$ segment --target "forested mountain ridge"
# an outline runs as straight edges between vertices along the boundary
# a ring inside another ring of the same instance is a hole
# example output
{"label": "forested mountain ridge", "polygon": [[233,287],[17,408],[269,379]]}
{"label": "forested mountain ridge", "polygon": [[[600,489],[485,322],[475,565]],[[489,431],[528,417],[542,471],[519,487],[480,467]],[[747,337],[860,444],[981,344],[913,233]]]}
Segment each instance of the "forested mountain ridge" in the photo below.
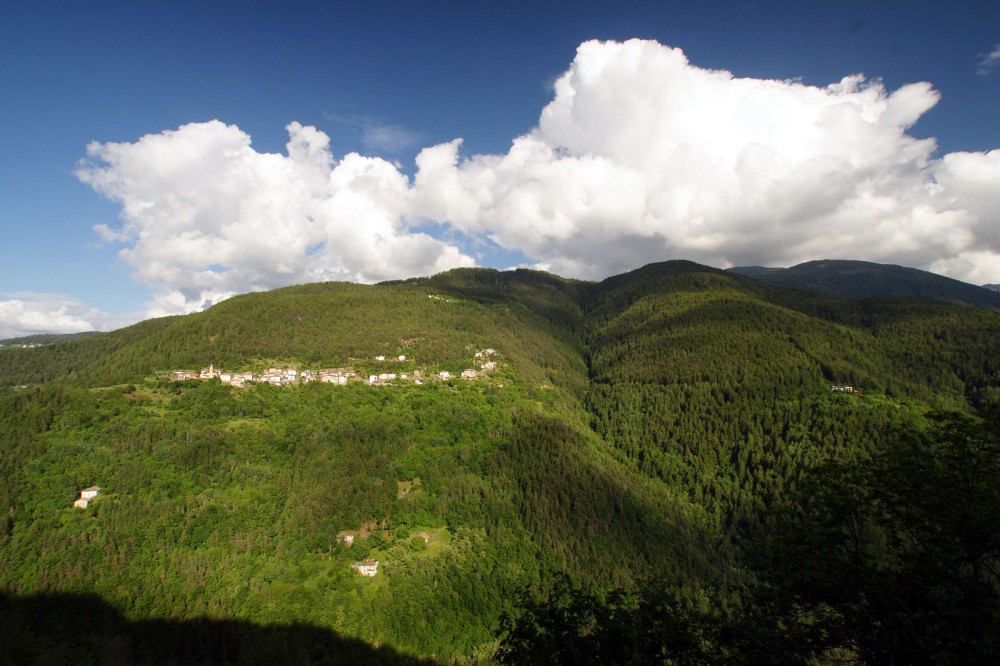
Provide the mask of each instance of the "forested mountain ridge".
{"label": "forested mountain ridge", "polygon": [[[355,359],[369,359],[380,353],[404,354],[444,368],[461,368],[467,357],[467,346],[498,346],[510,340],[511,357],[529,377],[544,374],[536,358],[544,352],[545,364],[554,368],[575,364],[582,373],[578,343],[573,342],[571,330],[550,323],[549,303],[539,303],[539,312],[531,310],[531,298],[515,298],[496,288],[492,299],[484,304],[463,296],[463,288],[455,284],[459,271],[432,278],[368,286],[345,283],[311,284],[234,297],[198,314],[149,320],[121,330],[42,349],[14,350],[0,358],[0,382],[8,385],[29,384],[61,377],[82,385],[107,385],[138,380],[154,372],[210,364],[235,370],[277,358],[306,365],[347,366]],[[565,297],[569,317],[573,316],[573,301]],[[535,291],[542,292],[549,287],[541,283]],[[428,298],[442,293],[449,298]]]}
{"label": "forested mountain ridge", "polygon": [[877,297],[906,297],[962,304],[983,308],[1000,309],[1000,296],[987,285],[980,287],[929,272],[907,267],[860,261],[838,260],[816,260],[785,268],[751,266],[730,268],[730,272],[750,277],[770,284],[801,289],[854,299]]}
{"label": "forested mountain ridge", "polygon": [[[609,656],[587,642],[622,633],[613,622],[628,621],[635,643],[664,656],[664,630],[683,643],[700,630],[692,655],[761,660],[756,647],[740,642],[773,628],[751,611],[791,597],[765,581],[785,545],[769,542],[814,476],[829,467],[867,464],[910,433],[928,432],[932,410],[981,408],[995,400],[1000,386],[1000,313],[937,302],[893,299],[850,300],[787,289],[688,262],[664,262],[592,284],[527,270],[458,269],[437,276],[375,285],[313,284],[232,298],[199,314],[155,320],[80,341],[0,354],[0,385],[11,387],[0,394],[0,505],[7,516],[0,528],[0,589],[18,597],[46,592],[97,594],[132,621],[205,618],[309,624],[345,638],[391,647],[402,657],[473,661],[522,660],[524,646],[541,660],[557,644],[591,645],[590,659],[636,660],[640,651]],[[371,386],[228,387],[216,381],[169,382],[153,373],[212,364],[236,371],[280,363],[304,367],[372,367],[376,355],[405,355],[412,367],[461,371],[475,349],[496,348],[505,361],[495,381]],[[862,634],[830,631],[822,642],[790,631],[773,633],[766,649],[790,659],[834,649],[870,660]],[[525,632],[525,617],[537,630],[555,617],[569,633],[557,640]],[[96,484],[105,489],[84,512],[69,508],[78,490]],[[349,565],[367,556],[381,561],[377,577],[359,578]],[[18,654],[45,653],[28,632],[19,634]],[[851,385],[853,394],[831,392],[831,385]],[[665,617],[688,618],[678,626],[660,624]],[[786,628],[800,626],[773,607]]]}
{"label": "forested mountain ridge", "polygon": [[100,333],[95,331],[93,332],[86,332],[66,334],[36,334],[25,336],[0,340],[0,349],[11,347],[17,347],[38,346],[66,342],[76,339],[85,338]]}

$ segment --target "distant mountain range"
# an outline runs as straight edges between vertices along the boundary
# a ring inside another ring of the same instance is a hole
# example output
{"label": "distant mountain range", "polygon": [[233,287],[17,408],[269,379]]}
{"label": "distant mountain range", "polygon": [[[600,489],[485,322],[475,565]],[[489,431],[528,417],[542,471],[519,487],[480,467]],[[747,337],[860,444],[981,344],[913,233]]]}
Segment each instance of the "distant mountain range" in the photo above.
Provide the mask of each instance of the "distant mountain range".
{"label": "distant mountain range", "polygon": [[730,268],[730,272],[750,277],[773,285],[801,289],[831,295],[855,299],[878,297],[897,297],[939,301],[969,305],[974,307],[1000,309],[1000,285],[980,287],[925,271],[901,266],[846,260],[818,260],[800,264],[789,268],[777,268],[754,266]]}
{"label": "distant mountain range", "polygon": [[27,336],[5,339],[0,340],[0,348],[7,347],[31,347],[51,344],[89,337],[100,333],[95,331],[85,332],[66,334],[36,334]]}

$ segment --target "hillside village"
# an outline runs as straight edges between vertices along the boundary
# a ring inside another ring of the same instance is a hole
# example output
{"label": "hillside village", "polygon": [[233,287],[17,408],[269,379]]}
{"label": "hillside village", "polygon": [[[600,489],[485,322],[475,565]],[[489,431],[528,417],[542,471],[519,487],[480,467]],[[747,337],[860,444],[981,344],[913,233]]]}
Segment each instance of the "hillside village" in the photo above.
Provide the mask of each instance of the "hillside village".
{"label": "hillside village", "polygon": [[[361,373],[350,367],[330,368],[317,370],[292,368],[271,368],[259,373],[250,371],[231,372],[216,368],[212,365],[197,372],[186,370],[177,370],[166,374],[174,381],[218,379],[222,383],[241,388],[250,383],[266,383],[276,386],[287,387],[315,382],[345,385],[352,383],[364,383],[370,385],[386,385],[399,381],[420,385],[434,381],[444,381],[458,378],[468,380],[485,378],[499,367],[501,356],[493,347],[475,351],[472,360],[473,367],[463,369],[459,375],[446,370],[434,371],[416,369],[408,372],[395,372]],[[408,362],[405,355],[390,357],[379,355],[370,360],[384,367],[388,364]]]}

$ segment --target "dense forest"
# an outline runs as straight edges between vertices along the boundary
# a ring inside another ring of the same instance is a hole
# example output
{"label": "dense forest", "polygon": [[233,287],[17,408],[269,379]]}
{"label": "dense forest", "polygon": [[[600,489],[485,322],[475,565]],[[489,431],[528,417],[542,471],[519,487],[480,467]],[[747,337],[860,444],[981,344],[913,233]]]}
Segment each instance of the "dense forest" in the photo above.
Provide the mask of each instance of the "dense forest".
{"label": "dense forest", "polygon": [[[235,297],[198,314],[153,320],[111,333],[0,353],[0,648],[11,663],[66,661],[109,663],[275,662],[614,663],[995,663],[1000,657],[1000,427],[996,407],[1000,393],[1000,312],[901,297],[854,300],[784,288],[687,262],[667,262],[590,284],[528,270],[461,269],[426,278],[375,285],[315,284]],[[170,381],[162,372],[213,365],[237,371],[280,365],[376,372],[378,356],[405,356],[404,370],[462,372],[475,349],[496,348],[501,367],[488,379],[416,383],[229,387],[216,380]],[[96,620],[57,639],[66,604],[127,624],[115,630]],[[186,633],[198,638],[160,652],[141,647]],[[72,508],[80,489],[102,488],[86,509]],[[377,576],[359,576],[351,564],[377,559]],[[292,636],[328,647],[312,652]]]}

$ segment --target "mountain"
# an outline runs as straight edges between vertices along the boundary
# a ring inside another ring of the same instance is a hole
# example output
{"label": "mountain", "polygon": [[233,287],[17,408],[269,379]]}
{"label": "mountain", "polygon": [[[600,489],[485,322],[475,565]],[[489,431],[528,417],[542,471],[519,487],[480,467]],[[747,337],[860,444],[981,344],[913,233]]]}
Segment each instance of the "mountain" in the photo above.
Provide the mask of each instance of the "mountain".
{"label": "mountain", "polygon": [[990,290],[917,269],[859,261],[833,260],[821,260],[803,263],[789,268],[772,268],[753,266],[732,268],[728,271],[775,285],[808,290],[831,295],[857,299],[877,297],[906,297],[963,304],[981,308],[1000,309],[1000,295]]}
{"label": "mountain", "polygon": [[37,334],[0,340],[0,349],[7,347],[17,347],[36,346],[52,344],[74,340],[88,337],[99,334],[96,332],[80,332],[82,333],[64,334]]}
{"label": "mountain", "polygon": [[[599,282],[581,282],[530,270],[457,269],[436,276],[367,286],[341,283],[312,284],[235,297],[197,314],[159,319],[80,340],[0,353],[0,560],[0,589],[13,609],[40,594],[95,595],[138,626],[158,618],[185,627],[200,621],[239,623],[234,652],[280,625],[302,627],[332,644],[364,642],[403,659],[487,662],[504,655],[519,609],[552,602],[568,580],[571,599],[621,599],[647,582],[671,597],[681,618],[696,610],[743,623],[758,602],[755,545],[816,469],[870,459],[907,432],[927,430],[929,411],[986,405],[1000,393],[1000,312],[912,299],[853,300],[785,288],[689,262],[673,261],[649,266]],[[340,369],[386,381],[233,388],[216,379],[173,381],[164,373],[210,367],[233,371]],[[7,632],[19,654],[45,654],[53,629],[26,618]],[[80,488],[103,489],[85,510],[71,508]],[[366,558],[380,561],[375,577],[358,576],[350,565]],[[295,652],[268,653],[274,661],[296,661]],[[475,379],[454,378],[470,367],[484,369]],[[641,607],[620,601],[619,617]],[[120,639],[135,650],[131,629]]]}

